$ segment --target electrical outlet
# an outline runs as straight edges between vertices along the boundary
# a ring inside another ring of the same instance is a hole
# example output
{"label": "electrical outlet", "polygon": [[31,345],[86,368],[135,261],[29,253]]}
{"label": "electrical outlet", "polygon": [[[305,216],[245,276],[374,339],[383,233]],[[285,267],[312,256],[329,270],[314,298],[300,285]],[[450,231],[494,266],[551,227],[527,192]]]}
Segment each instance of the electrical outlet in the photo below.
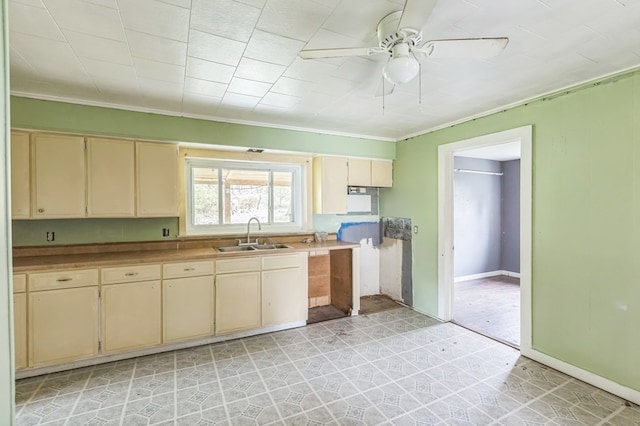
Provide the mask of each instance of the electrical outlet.
{"label": "electrical outlet", "polygon": [[53,242],[55,239],[55,232],[51,231],[47,231],[46,234],[46,241],[49,242]]}
{"label": "electrical outlet", "polygon": [[163,228],[162,231],[162,236],[165,237],[169,237],[170,235],[170,229],[168,228]]}

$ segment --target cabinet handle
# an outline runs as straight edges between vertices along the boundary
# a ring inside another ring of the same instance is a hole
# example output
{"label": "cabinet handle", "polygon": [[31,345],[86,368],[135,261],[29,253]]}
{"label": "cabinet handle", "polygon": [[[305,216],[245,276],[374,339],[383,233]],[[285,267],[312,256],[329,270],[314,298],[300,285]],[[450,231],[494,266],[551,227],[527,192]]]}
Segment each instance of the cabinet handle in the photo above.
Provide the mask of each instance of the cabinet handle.
{"label": "cabinet handle", "polygon": [[136,272],[128,272],[130,273],[125,273],[125,276],[129,277],[138,275],[138,273]]}
{"label": "cabinet handle", "polygon": [[44,213],[45,211],[45,209],[43,208],[39,208],[37,209],[38,213]]}
{"label": "cabinet handle", "polygon": [[55,281],[59,282],[65,282],[72,281],[73,278],[60,278]]}
{"label": "cabinet handle", "polygon": [[184,271],[188,272],[189,271],[194,271],[195,269],[194,267],[190,267],[188,268],[184,268]]}

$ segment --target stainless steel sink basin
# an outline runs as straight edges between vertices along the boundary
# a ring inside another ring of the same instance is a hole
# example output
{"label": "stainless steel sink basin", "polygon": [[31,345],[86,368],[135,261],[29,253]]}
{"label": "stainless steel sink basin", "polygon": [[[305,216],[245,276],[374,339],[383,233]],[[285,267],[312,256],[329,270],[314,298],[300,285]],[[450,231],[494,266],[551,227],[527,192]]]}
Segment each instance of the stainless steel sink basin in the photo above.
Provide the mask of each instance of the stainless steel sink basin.
{"label": "stainless steel sink basin", "polygon": [[268,250],[283,249],[287,249],[292,247],[284,244],[277,243],[279,244],[261,244],[254,247],[259,250]]}
{"label": "stainless steel sink basin", "polygon": [[215,249],[220,252],[233,252],[252,251],[257,249],[253,246],[225,246],[221,247],[216,247]]}

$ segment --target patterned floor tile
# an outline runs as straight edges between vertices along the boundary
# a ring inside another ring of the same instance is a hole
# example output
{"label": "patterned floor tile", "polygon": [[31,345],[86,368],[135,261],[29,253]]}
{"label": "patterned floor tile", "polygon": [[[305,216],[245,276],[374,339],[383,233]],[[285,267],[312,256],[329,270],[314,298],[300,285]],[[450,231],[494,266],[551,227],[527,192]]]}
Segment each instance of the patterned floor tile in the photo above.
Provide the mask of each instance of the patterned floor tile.
{"label": "patterned floor tile", "polygon": [[253,353],[275,349],[279,347],[278,343],[274,339],[271,334],[263,334],[265,335],[260,335],[243,339],[242,340],[248,353]]}
{"label": "patterned floor tile", "polygon": [[508,414],[500,420],[500,425],[509,426],[546,426],[557,425],[554,421],[549,419],[541,414],[529,408],[525,407]]}
{"label": "patterned floor tile", "polygon": [[434,367],[442,364],[446,362],[446,360],[437,355],[430,352],[421,348],[419,348],[400,354],[400,358],[401,357],[409,362],[416,367],[421,371],[427,370]]}
{"label": "patterned floor tile", "polygon": [[457,367],[449,363],[447,363],[425,371],[424,373],[435,381],[441,384],[455,392],[472,385],[478,382],[478,380],[463,371]]}
{"label": "patterned floor tile", "polygon": [[346,348],[341,350],[328,353],[326,356],[336,368],[338,371],[367,363],[367,360],[356,351],[350,348]]}
{"label": "patterned floor tile", "polygon": [[150,376],[146,376],[132,380],[131,387],[129,394],[129,399],[134,400],[144,398],[148,398],[155,395],[165,394],[171,392],[175,392],[176,387],[175,374],[173,371],[165,373]]}
{"label": "patterned floor tile", "polygon": [[301,342],[292,344],[282,348],[291,361],[295,361],[299,360],[313,357],[321,354],[321,351],[315,346],[305,339]]}
{"label": "patterned floor tile", "polygon": [[220,386],[225,399],[227,403],[238,400],[254,396],[265,392],[266,390],[260,376],[257,372],[253,372],[220,380]]}
{"label": "patterned floor tile", "polygon": [[420,348],[420,345],[413,341],[414,340],[409,339],[402,335],[397,335],[386,338],[380,342],[385,345],[391,350],[396,353],[401,353],[414,350]]}
{"label": "patterned floor tile", "polygon": [[211,363],[182,369],[176,371],[176,389],[182,389],[217,381],[218,377],[215,363]]}
{"label": "patterned floor tile", "polygon": [[227,360],[231,358],[245,356],[248,354],[246,349],[241,340],[234,340],[227,342],[223,342],[210,345],[210,349],[215,361]]}
{"label": "patterned floor tile", "polygon": [[444,425],[444,423],[431,411],[428,408],[422,407],[417,410],[403,415],[391,420],[388,424],[398,426],[421,426]]}
{"label": "patterned floor tile", "polygon": [[360,354],[368,361],[373,361],[388,357],[396,354],[384,344],[378,341],[373,341],[375,342],[365,344],[361,346],[355,347],[354,350]]}
{"label": "patterned floor tile", "polygon": [[300,330],[301,334],[309,341],[315,340],[316,339],[329,337],[334,335],[335,333],[327,328],[321,323],[315,323],[317,324],[312,324]]}
{"label": "patterned floor tile", "polygon": [[300,342],[304,342],[307,340],[299,329],[291,329],[278,332],[270,334],[276,342],[280,348],[283,348],[293,344],[296,344]]}
{"label": "patterned floor tile", "polygon": [[544,394],[546,391],[529,382],[520,376],[513,374],[510,372],[505,372],[489,378],[483,381],[488,385],[507,395],[513,399],[523,404],[527,403]]}
{"label": "patterned floor tile", "polygon": [[359,390],[364,391],[386,384],[391,383],[393,380],[372,364],[367,364],[355,367],[342,371],[342,374]]}
{"label": "patterned floor tile", "polygon": [[621,408],[624,404],[624,400],[601,390],[595,388],[577,380],[572,380],[551,393],[553,395],[568,401],[602,419],[608,417]]}
{"label": "patterned floor tile", "polygon": [[601,419],[595,416],[565,400],[550,394],[543,396],[539,399],[532,402],[528,407],[547,418],[556,422],[569,425],[595,425],[599,423]]}
{"label": "patterned floor tile", "polygon": [[91,375],[86,385],[86,389],[92,389],[90,388],[105,386],[117,383],[128,382],[132,380],[135,367],[135,361],[126,363],[117,362],[96,366]]}
{"label": "patterned floor tile", "polygon": [[99,409],[98,411],[86,412],[82,414],[74,415],[68,419],[67,426],[102,425],[119,425],[125,407],[122,404]]}
{"label": "patterned floor tile", "polygon": [[73,412],[73,416],[83,413],[104,409],[108,407],[121,405],[125,403],[129,387],[129,382],[121,382],[105,386],[92,388],[82,392]]}
{"label": "patterned floor tile", "polygon": [[387,376],[391,378],[395,378],[406,377],[422,371],[423,370],[416,366],[400,355],[395,355],[390,357],[371,362],[374,365]]}
{"label": "patterned floor tile", "polygon": [[319,426],[337,426],[339,425],[333,418],[330,412],[324,407],[319,407],[312,410],[298,414],[283,420],[284,424],[288,426],[306,426],[310,425]]}
{"label": "patterned floor tile", "polygon": [[469,402],[475,407],[487,414],[494,419],[498,419],[520,408],[520,403],[501,392],[484,383],[480,383],[463,390],[456,394]]}
{"label": "patterned floor tile", "polygon": [[294,364],[303,377],[308,380],[329,374],[335,371],[335,369],[325,355],[318,355],[313,357],[295,361]]}
{"label": "patterned floor tile", "polygon": [[396,380],[396,383],[409,393],[422,404],[425,405],[450,395],[454,392],[441,383],[433,380],[433,378],[423,373],[418,373],[418,374]]}
{"label": "patterned floor tile", "polygon": [[241,356],[235,357],[222,360],[215,363],[218,376],[221,379],[232,377],[251,372],[255,372],[256,368],[249,354]]}
{"label": "patterned floor tile", "polygon": [[254,396],[250,398],[233,402],[228,404],[228,413],[231,425],[264,425],[282,420],[276,408],[273,404],[269,395],[265,393],[260,395]]}
{"label": "patterned floor tile", "polygon": [[322,401],[317,397],[308,384],[304,383],[298,383],[298,384],[278,389],[269,393],[280,414],[284,418],[290,417],[317,408],[322,405]]}
{"label": "patterned floor tile", "polygon": [[393,382],[375,389],[370,390],[364,393],[365,397],[384,414],[387,419],[391,419],[400,416],[404,415],[420,407],[421,403],[416,400],[412,395],[408,393],[401,387]]}
{"label": "patterned floor tile", "polygon": [[26,404],[16,422],[18,425],[35,424],[64,420],[71,415],[75,404],[81,394],[77,391],[76,393],[66,394],[52,398],[33,401]]}
{"label": "patterned floor tile", "polygon": [[175,424],[178,426],[214,426],[221,425],[226,426],[231,425],[228,419],[226,411],[224,406],[214,408],[210,409],[177,418]]}
{"label": "patterned floor tile", "polygon": [[123,421],[123,425],[131,425],[154,424],[169,421],[175,418],[175,393],[170,393],[141,399],[126,403]]}
{"label": "patterned floor tile", "polygon": [[512,374],[520,377],[540,388],[548,391],[553,389],[570,381],[572,377],[570,377],[550,368],[532,361],[531,362],[525,363],[513,369]]}
{"label": "patterned floor tile", "polygon": [[58,374],[50,375],[42,382],[42,384],[31,397],[32,401],[52,398],[67,394],[79,392],[83,390],[91,374],[91,371],[84,371],[77,373],[73,370],[70,372],[64,372],[67,374],[56,373]]}
{"label": "patterned floor tile", "polygon": [[640,407],[637,406],[630,403],[626,403],[624,407],[618,412],[608,419],[608,425],[623,426],[640,426]]}
{"label": "patterned floor tile", "polygon": [[432,403],[427,407],[448,425],[461,424],[486,426],[493,422],[493,419],[481,410],[470,403],[458,395],[453,395]]}
{"label": "patterned floor tile", "polygon": [[276,347],[265,351],[256,352],[250,354],[250,357],[253,361],[255,365],[258,370],[266,368],[273,367],[284,364],[289,362],[290,360],[286,353],[280,347]]}
{"label": "patterned floor tile", "polygon": [[326,354],[333,351],[350,348],[349,343],[342,339],[341,336],[348,337],[346,333],[339,333],[328,337],[317,339],[312,340],[311,342],[322,354]]}
{"label": "patterned floor tile", "polygon": [[210,346],[201,346],[177,351],[176,352],[176,369],[180,369],[213,363],[213,356],[209,347]]}
{"label": "patterned floor tile", "polygon": [[288,363],[277,366],[258,370],[258,374],[260,375],[268,389],[273,390],[286,386],[290,386],[305,380],[293,363]]}
{"label": "patterned floor tile", "polygon": [[356,395],[330,404],[326,407],[336,419],[340,425],[374,425],[379,424],[386,420],[385,416],[366,398],[362,395]]}
{"label": "patterned floor tile", "polygon": [[420,326],[408,321],[403,319],[399,319],[386,324],[385,325],[386,327],[393,331],[397,333],[406,333],[420,328]]}
{"label": "patterned floor tile", "polygon": [[325,404],[350,397],[360,392],[358,388],[339,372],[335,372],[335,373],[309,380],[308,383],[318,396]]}
{"label": "patterned floor tile", "polygon": [[195,413],[198,413],[213,408],[223,406],[224,402],[219,384],[216,382],[205,384],[190,388],[178,390],[176,393],[176,415],[180,417]]}
{"label": "patterned floor tile", "polygon": [[175,352],[170,352],[168,353],[164,353],[136,358],[136,367],[134,373],[134,378],[138,378],[146,376],[175,371]]}

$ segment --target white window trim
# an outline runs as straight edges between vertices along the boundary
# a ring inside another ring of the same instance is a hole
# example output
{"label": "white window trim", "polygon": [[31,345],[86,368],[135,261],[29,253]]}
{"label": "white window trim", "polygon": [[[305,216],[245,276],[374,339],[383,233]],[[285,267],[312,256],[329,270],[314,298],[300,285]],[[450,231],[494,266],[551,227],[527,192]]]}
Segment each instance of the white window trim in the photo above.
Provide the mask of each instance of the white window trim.
{"label": "white window trim", "polygon": [[279,224],[262,223],[262,228],[259,232],[256,225],[252,225],[251,231],[252,235],[294,232],[302,231],[305,227],[306,209],[306,171],[302,164],[283,162],[262,162],[219,159],[215,158],[187,157],[185,161],[186,207],[186,235],[211,235],[242,234],[246,233],[247,224],[193,225],[194,214],[192,201],[194,196],[194,189],[192,175],[192,168],[218,168],[272,171],[289,171],[294,173],[293,193],[294,199],[293,223]]}

